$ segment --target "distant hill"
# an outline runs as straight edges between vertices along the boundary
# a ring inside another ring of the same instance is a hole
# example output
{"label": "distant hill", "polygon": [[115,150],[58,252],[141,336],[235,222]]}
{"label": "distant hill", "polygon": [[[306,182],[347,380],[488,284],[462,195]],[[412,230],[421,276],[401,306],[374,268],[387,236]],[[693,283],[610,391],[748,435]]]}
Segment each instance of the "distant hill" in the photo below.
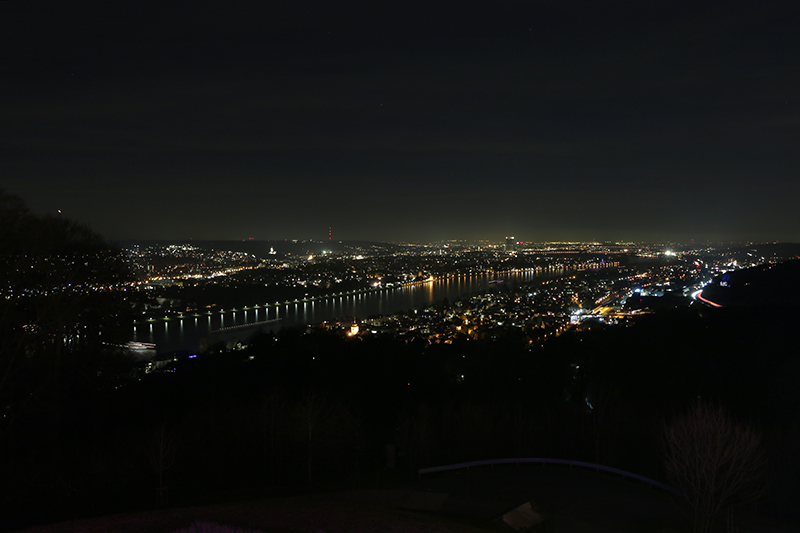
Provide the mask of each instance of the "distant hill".
{"label": "distant hill", "polygon": [[800,260],[796,259],[781,263],[760,265],[756,267],[728,272],[717,276],[703,291],[703,297],[724,307],[766,306],[778,308],[793,306],[800,297]]}

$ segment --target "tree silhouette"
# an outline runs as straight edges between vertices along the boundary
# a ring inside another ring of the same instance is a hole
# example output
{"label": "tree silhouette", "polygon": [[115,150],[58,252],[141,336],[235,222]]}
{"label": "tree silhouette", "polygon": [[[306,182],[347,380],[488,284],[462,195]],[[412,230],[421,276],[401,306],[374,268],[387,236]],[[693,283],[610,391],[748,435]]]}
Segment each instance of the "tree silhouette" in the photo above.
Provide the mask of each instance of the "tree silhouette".
{"label": "tree silhouette", "polygon": [[760,435],[751,427],[737,422],[720,406],[704,401],[696,401],[689,410],[665,425],[664,442],[664,462],[668,479],[678,491],[688,508],[693,520],[693,530],[697,533],[705,533],[711,530],[720,517],[726,513],[731,514],[736,507],[755,501],[763,492],[763,473],[765,464]]}
{"label": "tree silhouette", "polygon": [[286,416],[285,412],[287,408],[285,400],[280,392],[276,390],[272,390],[268,393],[263,393],[261,401],[261,423],[264,445],[264,454],[267,460],[267,478],[271,486],[275,481],[276,462],[277,452],[283,443],[284,439],[282,435]]}
{"label": "tree silhouette", "polygon": [[412,471],[424,466],[430,466],[430,462],[433,458],[436,427],[432,410],[428,404],[419,403],[415,413],[409,413],[399,418],[397,425],[396,438],[404,457],[406,469]]}
{"label": "tree silhouette", "polygon": [[174,464],[177,448],[177,444],[175,438],[167,429],[166,420],[155,430],[151,433],[148,450],[148,455],[152,469],[158,475],[158,486],[156,490],[158,503],[162,507],[168,505],[168,487],[165,483],[167,470]]}
{"label": "tree silhouette", "polygon": [[343,406],[337,402],[331,400],[326,394],[310,391],[298,399],[294,407],[292,415],[297,428],[300,441],[305,449],[304,460],[306,477],[306,481],[310,487],[314,480],[314,475],[319,458],[324,448],[337,447],[342,436],[342,429],[346,424],[349,414]]}
{"label": "tree silhouette", "polygon": [[0,332],[0,399],[7,410],[4,419],[6,429],[31,399],[57,396],[66,367],[72,377],[84,377],[112,360],[107,356],[111,345],[120,342],[120,335],[130,323],[130,306],[112,289],[128,279],[127,270],[120,254],[100,236],[81,224],[59,217],[33,215],[18,197],[0,191]]}

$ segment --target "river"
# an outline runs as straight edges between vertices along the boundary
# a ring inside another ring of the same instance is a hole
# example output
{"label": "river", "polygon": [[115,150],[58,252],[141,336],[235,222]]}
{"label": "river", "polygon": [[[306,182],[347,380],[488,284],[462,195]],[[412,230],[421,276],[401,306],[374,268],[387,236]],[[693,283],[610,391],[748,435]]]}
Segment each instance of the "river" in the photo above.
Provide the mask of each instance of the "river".
{"label": "river", "polygon": [[216,311],[209,313],[188,313],[180,317],[143,322],[134,325],[132,335],[133,341],[155,343],[158,354],[180,350],[198,351],[202,339],[227,340],[235,337],[245,339],[260,329],[277,331],[281,328],[319,323],[345,317],[363,319],[370,316],[391,314],[410,309],[417,309],[447,299],[452,302],[466,295],[501,289],[506,284],[516,285],[562,276],[571,271],[559,269],[523,269],[498,272],[460,275],[396,287],[297,301],[278,303],[254,303],[249,307]]}

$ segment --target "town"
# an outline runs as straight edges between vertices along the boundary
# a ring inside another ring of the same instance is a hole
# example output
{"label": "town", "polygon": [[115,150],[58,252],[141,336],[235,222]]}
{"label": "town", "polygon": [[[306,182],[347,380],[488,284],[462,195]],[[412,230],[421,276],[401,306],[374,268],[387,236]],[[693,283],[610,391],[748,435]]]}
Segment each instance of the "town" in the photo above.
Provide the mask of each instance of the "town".
{"label": "town", "polygon": [[[387,309],[378,316],[359,300],[350,313],[293,323],[294,327],[334,331],[350,337],[385,335],[443,343],[490,338],[513,333],[524,336],[530,345],[538,345],[568,329],[625,323],[630,317],[660,309],[686,306],[695,301],[702,288],[719,274],[784,259],[786,252],[773,245],[730,245],[683,246],[674,244],[600,243],[523,243],[510,238],[497,243],[448,242],[427,244],[349,243],[313,241],[171,244],[125,247],[124,253],[137,278],[128,285],[138,322],[161,323],[242,311],[226,324],[242,331],[225,337],[228,345],[242,349],[255,329],[246,327],[257,320],[259,310],[352,296],[378,294],[392,302],[391,295],[404,289],[451,282],[460,288],[443,292],[444,297],[436,301],[431,293],[412,308]],[[517,277],[501,279],[511,272]]]}

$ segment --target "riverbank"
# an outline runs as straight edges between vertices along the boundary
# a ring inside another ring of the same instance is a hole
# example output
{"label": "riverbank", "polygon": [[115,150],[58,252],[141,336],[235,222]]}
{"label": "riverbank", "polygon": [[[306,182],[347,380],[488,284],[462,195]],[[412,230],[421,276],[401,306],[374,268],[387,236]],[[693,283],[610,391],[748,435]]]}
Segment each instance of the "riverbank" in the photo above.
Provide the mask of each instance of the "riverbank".
{"label": "riverbank", "polygon": [[[332,293],[320,296],[262,303],[239,307],[173,315],[140,321],[132,326],[132,341],[155,343],[159,354],[182,350],[198,351],[202,339],[210,337],[216,331],[228,331],[232,328],[251,328],[264,327],[275,330],[321,323],[343,317],[364,319],[370,316],[391,315],[401,311],[423,308],[444,300],[454,301],[466,295],[504,289],[508,286],[561,277],[578,271],[547,267],[536,267],[453,275],[416,281],[389,288],[376,287]],[[491,283],[501,280],[506,283]]]}

